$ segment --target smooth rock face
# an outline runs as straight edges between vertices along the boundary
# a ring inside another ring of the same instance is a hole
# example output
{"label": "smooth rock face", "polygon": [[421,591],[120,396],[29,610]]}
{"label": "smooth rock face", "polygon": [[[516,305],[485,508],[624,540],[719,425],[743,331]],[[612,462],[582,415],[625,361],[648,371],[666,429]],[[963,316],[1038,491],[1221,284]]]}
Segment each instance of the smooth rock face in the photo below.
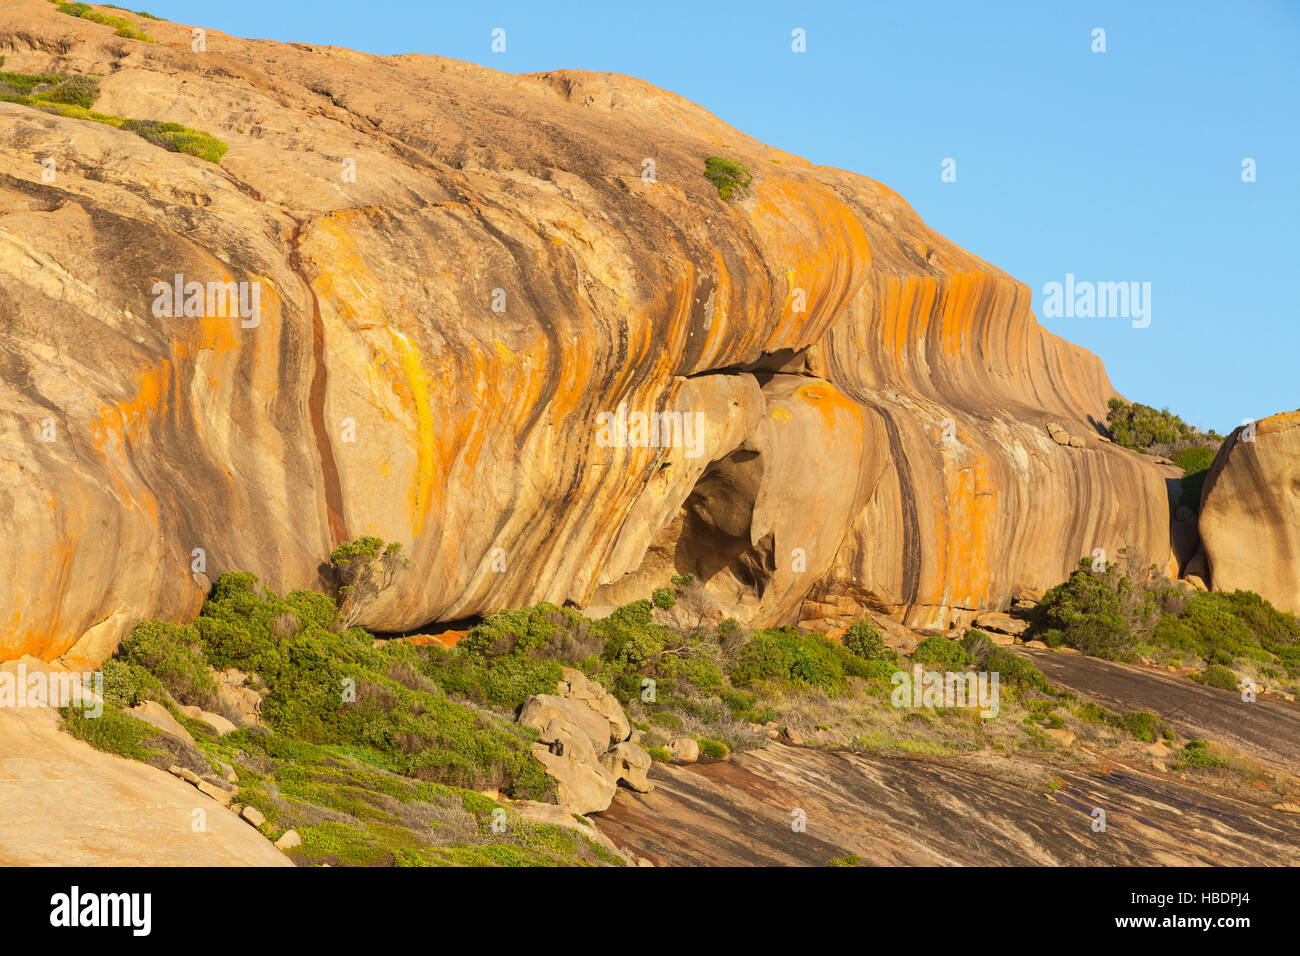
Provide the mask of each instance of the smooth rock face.
{"label": "smooth rock face", "polygon": [[[0,529],[17,545],[0,552],[0,655],[101,661],[139,618],[192,616],[213,579],[227,569],[254,570],[274,590],[321,586],[320,564],[338,542],[368,533],[403,543],[411,568],[359,621],[372,629],[399,630],[540,602],[606,603],[643,595],[675,573],[694,573],[717,603],[751,624],[802,622],[831,631],[871,610],[920,626],[964,623],[977,609],[1006,607],[1015,588],[1053,586],[1093,549],[1138,546],[1159,563],[1169,562],[1170,469],[1108,443],[1053,441],[1045,420],[1074,437],[1095,434],[1113,390],[1099,360],[1038,326],[1026,287],[929,230],[898,195],[865,177],[817,166],[754,141],[685,100],[628,77],[573,71],[516,76],[433,56],[370,56],[336,48],[242,40],[209,29],[206,59],[191,53],[190,26],[147,20],[154,44],[114,37],[112,28],[58,13],[46,0],[10,0],[0,11],[5,70],[102,74],[98,112],[203,128],[231,146],[219,165],[163,150],[126,131],[0,102]],[[184,281],[258,283],[258,324],[204,305],[199,316],[155,316],[156,287]],[[743,161],[755,174],[752,197],[726,204],[702,173],[711,154]],[[622,413],[681,412],[665,437],[607,427]],[[42,158],[56,158],[56,181],[42,181]],[[642,178],[644,158],[655,158],[656,181]]]}
{"label": "smooth rock face", "polygon": [[[37,865],[64,866],[288,866],[292,863],[255,830],[178,777],[142,763],[103,752],[59,729],[59,714],[50,708],[0,708],[0,866]],[[204,811],[205,829],[194,829],[195,810]]]}
{"label": "smooth rock face", "polygon": [[1300,411],[1271,416],[1254,424],[1253,437],[1246,426],[1236,429],[1222,445],[1203,486],[1199,531],[1209,567],[1210,585],[1215,591],[1251,590],[1259,594],[1280,609],[1300,613]]}
{"label": "smooth rock face", "polygon": [[153,700],[146,700],[126,710],[127,714],[145,722],[162,731],[185,741],[190,744],[195,744],[192,735],[167,710],[163,705]]}

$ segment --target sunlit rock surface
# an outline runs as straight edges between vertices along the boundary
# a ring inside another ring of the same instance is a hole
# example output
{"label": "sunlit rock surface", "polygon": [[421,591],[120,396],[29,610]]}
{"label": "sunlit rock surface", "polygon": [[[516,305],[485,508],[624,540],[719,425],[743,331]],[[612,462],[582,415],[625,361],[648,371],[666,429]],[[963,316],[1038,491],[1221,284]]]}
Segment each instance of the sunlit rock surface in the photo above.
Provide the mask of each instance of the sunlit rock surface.
{"label": "sunlit rock surface", "polygon": [[[546,600],[584,605],[640,597],[675,573],[695,573],[720,603],[748,622],[840,627],[868,608],[920,625],[966,619],[972,609],[1005,606],[1016,587],[1056,584],[1092,549],[1138,546],[1163,566],[1170,558],[1168,467],[1094,439],[1112,389],[1099,359],[1040,328],[1026,287],[928,229],[899,196],[873,181],[766,147],[677,96],[625,76],[566,71],[520,77],[433,56],[385,57],[206,33],[207,52],[192,52],[190,26],[142,20],[157,43],[125,39],[40,0],[11,0],[0,11],[0,50],[10,71],[103,74],[97,112],[202,128],[231,146],[218,165],[164,150],[125,130],[0,102],[0,524],[9,544],[0,553],[0,655],[101,660],[138,618],[191,616],[218,573],[247,568],[276,590],[321,586],[321,563],[338,542],[368,533],[404,543],[411,567],[362,623],[392,631]],[[257,283],[261,310],[253,327],[235,313],[156,317],[154,284],[183,281]],[[682,411],[700,429],[673,447],[607,447],[598,440],[598,415]],[[713,154],[746,163],[755,175],[751,197],[727,204],[702,172]],[[1047,420],[1086,439],[1078,449],[1053,442]],[[55,181],[42,179],[44,158],[55,159]]]}

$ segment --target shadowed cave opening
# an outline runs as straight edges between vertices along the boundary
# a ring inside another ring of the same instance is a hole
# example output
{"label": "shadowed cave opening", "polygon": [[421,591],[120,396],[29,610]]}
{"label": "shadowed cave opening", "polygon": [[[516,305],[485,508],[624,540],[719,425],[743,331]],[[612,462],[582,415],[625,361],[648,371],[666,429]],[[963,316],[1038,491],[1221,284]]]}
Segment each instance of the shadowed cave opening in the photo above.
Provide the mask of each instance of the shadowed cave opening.
{"label": "shadowed cave opening", "polygon": [[751,545],[752,518],[764,472],[761,453],[741,446],[708,466],[672,520],[655,535],[638,569],[620,580],[603,587],[592,603],[618,605],[648,596],[654,588],[668,586],[673,576],[691,574],[702,586],[708,601],[730,615],[742,618],[759,603],[775,571],[774,542],[771,534]]}

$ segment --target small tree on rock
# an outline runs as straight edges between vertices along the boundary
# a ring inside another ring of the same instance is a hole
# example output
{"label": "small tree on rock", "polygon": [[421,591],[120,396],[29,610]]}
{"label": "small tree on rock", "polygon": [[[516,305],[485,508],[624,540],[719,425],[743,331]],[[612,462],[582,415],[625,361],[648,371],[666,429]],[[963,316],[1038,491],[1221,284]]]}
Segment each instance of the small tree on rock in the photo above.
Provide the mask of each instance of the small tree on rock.
{"label": "small tree on rock", "polygon": [[330,555],[330,561],[342,584],[339,590],[340,619],[344,630],[355,626],[363,610],[370,605],[379,594],[391,585],[398,572],[409,567],[409,560],[403,555],[401,542],[386,542],[381,538],[365,536],[338,546]]}

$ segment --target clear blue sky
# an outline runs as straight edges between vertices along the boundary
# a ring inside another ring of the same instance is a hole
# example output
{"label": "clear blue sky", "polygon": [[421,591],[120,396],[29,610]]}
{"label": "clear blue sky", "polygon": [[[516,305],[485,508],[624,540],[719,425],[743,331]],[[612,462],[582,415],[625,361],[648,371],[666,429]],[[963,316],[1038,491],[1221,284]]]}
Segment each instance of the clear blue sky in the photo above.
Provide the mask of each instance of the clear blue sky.
{"label": "clear blue sky", "polygon": [[[696,2],[420,2],[416,0],[136,0],[154,14],[243,36],[339,45],[376,53],[429,53],[470,61],[513,73],[580,67],[635,75],[694,100],[747,134],[818,163],[861,172],[899,191],[933,228],[1031,286],[1035,311],[1049,328],[1101,355],[1121,393],[1225,433],[1245,420],[1300,406],[1300,0],[1061,2],[1042,0],[830,2],[715,4]],[[1151,324],[1138,330],[1125,318],[1042,318],[1043,285],[1069,273],[1081,280],[1151,282]],[[491,30],[506,29],[506,53],[491,53]],[[791,52],[791,30],[806,30],[807,53]],[[1257,182],[1242,183],[1242,159],[1256,160]],[[955,158],[957,182],[941,183],[941,163]],[[1092,30],[1106,30],[1106,53],[1093,53]]]}

